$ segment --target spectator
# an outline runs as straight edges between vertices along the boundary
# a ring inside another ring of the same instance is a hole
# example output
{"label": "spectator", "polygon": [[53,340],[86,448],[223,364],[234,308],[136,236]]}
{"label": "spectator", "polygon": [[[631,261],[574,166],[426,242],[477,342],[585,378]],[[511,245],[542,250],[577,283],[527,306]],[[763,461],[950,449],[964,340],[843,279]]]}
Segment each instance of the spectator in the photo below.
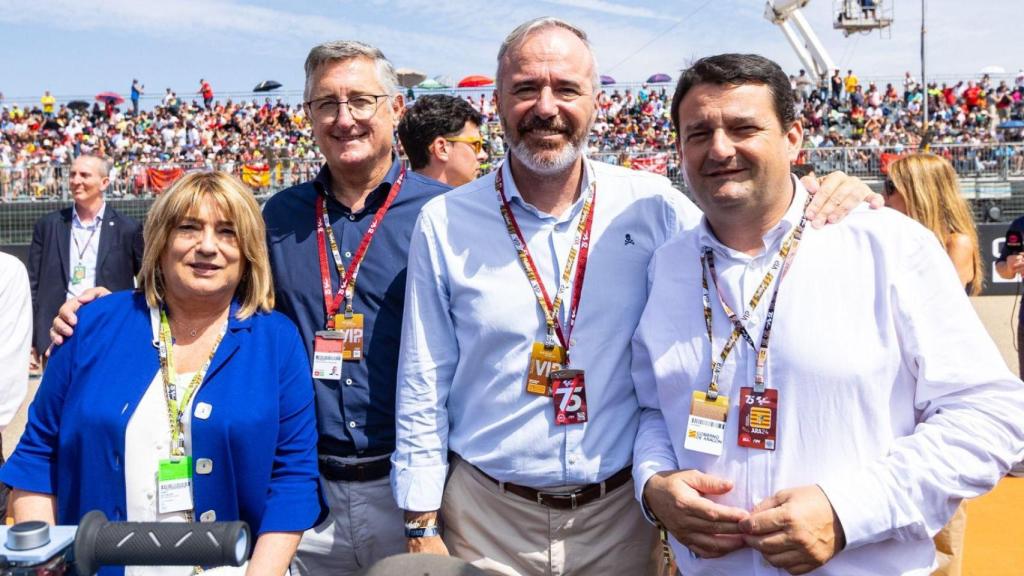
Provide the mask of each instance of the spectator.
{"label": "spectator", "polygon": [[54,109],[56,101],[55,97],[47,90],[41,98],[40,102],[42,106],[43,115],[47,118],[52,118],[54,114]]}
{"label": "spectator", "polygon": [[144,94],[144,85],[139,83],[138,79],[133,79],[130,94],[130,98],[133,109],[133,116],[137,116],[139,112],[139,101],[142,94]]}
{"label": "spectator", "polygon": [[197,93],[202,96],[206,110],[211,110],[214,97],[214,93],[212,87],[209,82],[204,79],[200,79],[200,88]]}

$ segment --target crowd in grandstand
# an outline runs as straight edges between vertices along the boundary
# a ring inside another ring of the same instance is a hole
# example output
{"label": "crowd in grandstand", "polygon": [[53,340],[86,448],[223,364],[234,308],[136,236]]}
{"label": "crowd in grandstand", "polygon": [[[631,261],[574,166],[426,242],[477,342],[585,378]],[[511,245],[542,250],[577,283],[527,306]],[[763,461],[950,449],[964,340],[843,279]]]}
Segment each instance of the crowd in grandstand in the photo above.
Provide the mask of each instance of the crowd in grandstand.
{"label": "crowd in grandstand", "polygon": [[[121,108],[113,104],[71,107],[46,91],[38,106],[2,105],[0,118],[0,185],[10,190],[16,178],[32,184],[34,196],[49,196],[58,185],[59,176],[52,167],[65,165],[81,153],[92,152],[110,156],[115,162],[115,180],[146,182],[145,171],[162,166],[184,167],[205,166],[243,175],[243,168],[279,170],[274,176],[279,182],[306,174],[281,174],[282,160],[287,159],[285,170],[310,170],[319,158],[302,105],[271,98],[234,102],[208,99],[183,102],[171,89],[154,109],[135,112],[132,104]],[[921,144],[924,89],[908,71],[902,83],[862,81],[850,70],[843,76],[838,69],[828,81],[819,84],[802,70],[791,78],[805,130],[805,147],[863,147],[868,150],[855,153],[855,161],[878,162],[871,149],[895,150],[914,148]],[[1022,129],[999,129],[1006,121],[1024,119],[1024,72],[1011,81],[993,81],[989,76],[953,83],[928,83],[928,108],[932,144],[982,144],[1022,140]],[[645,84],[638,88],[603,86],[598,95],[598,118],[591,137],[590,154],[621,164],[643,161],[653,153],[662,157],[670,176],[676,168],[671,151],[676,143],[670,120],[671,86]],[[465,96],[487,119],[482,129],[492,159],[503,154],[503,142],[496,109],[496,94]]]}

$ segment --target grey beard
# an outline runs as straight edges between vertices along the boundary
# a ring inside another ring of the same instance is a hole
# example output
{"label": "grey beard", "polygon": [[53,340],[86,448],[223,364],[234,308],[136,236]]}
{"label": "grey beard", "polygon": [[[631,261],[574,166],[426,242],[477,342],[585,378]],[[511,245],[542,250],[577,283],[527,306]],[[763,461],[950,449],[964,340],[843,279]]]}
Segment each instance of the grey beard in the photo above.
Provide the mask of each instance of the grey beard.
{"label": "grey beard", "polygon": [[570,168],[577,159],[583,155],[583,149],[580,142],[569,141],[555,157],[542,158],[539,154],[534,154],[522,140],[514,140],[510,138],[509,141],[511,153],[532,172],[545,176],[560,174]]}

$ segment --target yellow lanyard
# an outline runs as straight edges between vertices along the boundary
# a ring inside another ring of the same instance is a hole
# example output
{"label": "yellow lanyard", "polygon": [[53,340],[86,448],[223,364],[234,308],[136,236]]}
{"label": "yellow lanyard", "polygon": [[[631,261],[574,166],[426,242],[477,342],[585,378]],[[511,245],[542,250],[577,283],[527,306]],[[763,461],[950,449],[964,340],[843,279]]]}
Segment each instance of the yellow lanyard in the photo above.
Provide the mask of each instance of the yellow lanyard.
{"label": "yellow lanyard", "polygon": [[170,456],[185,456],[185,444],[182,432],[184,411],[187,407],[193,395],[203,381],[218,347],[226,332],[227,322],[223,326],[211,350],[208,358],[200,370],[196,372],[179,402],[178,395],[177,376],[173,364],[171,331],[166,311],[162,308],[160,314],[160,333],[158,345],[161,371],[168,408],[171,441]]}

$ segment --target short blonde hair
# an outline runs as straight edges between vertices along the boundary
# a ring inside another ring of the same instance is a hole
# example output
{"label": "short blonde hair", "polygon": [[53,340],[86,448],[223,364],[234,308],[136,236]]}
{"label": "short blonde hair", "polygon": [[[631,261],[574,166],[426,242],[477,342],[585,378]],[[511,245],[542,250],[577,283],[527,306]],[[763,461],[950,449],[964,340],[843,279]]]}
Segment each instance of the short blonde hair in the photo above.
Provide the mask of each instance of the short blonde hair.
{"label": "short blonde hair", "polygon": [[946,248],[951,234],[963,234],[969,239],[974,249],[974,279],[971,283],[971,295],[979,295],[984,277],[984,269],[980,258],[979,241],[971,209],[960,192],[958,175],[948,160],[930,153],[915,153],[900,157],[888,167],[889,177],[898,193],[902,195],[907,207],[907,215],[931,230]]}
{"label": "short blonde hair", "polygon": [[250,190],[234,176],[221,171],[199,171],[187,174],[176,182],[155,201],[148,214],[144,229],[145,245],[142,264],[138,277],[139,289],[144,292],[148,305],[155,308],[163,303],[163,281],[160,261],[166,249],[172,232],[183,219],[197,211],[205,199],[210,198],[234,226],[244,267],[235,295],[241,304],[235,317],[243,320],[258,311],[271,311],[274,307],[274,291],[266,241],[265,227],[259,206]]}

